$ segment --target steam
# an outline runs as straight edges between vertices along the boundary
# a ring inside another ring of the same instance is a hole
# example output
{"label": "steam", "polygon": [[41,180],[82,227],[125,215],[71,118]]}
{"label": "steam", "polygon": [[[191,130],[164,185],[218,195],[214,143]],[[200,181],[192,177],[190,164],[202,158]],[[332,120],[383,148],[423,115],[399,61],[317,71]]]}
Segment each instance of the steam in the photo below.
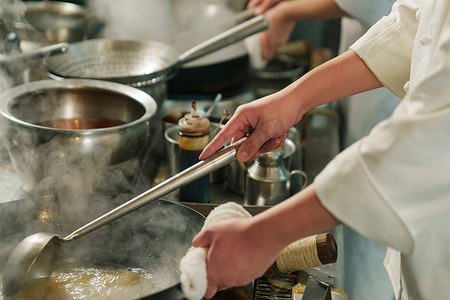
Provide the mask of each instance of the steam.
{"label": "steam", "polygon": [[[237,25],[235,18],[236,8],[231,5],[231,1],[221,0],[194,0],[190,1],[172,0],[133,0],[125,1],[93,0],[88,2],[92,12],[100,16],[105,24],[100,36],[104,38],[143,39],[158,41],[171,46],[181,53]],[[245,46],[242,42],[218,51],[195,61],[196,64],[205,63],[219,59],[226,59],[246,51]]]}
{"label": "steam", "polygon": [[[1,204],[0,215],[0,264],[4,263],[14,247],[26,236],[35,232],[44,231],[65,235],[130,199],[137,192],[132,180],[138,171],[139,163],[135,158],[118,164],[113,164],[113,156],[111,150],[100,146],[94,146],[89,154],[83,153],[59,137],[55,137],[45,142],[35,136],[23,135],[6,124],[4,119],[0,124],[3,133],[7,133],[9,140],[1,145],[8,148],[10,152],[19,151],[24,154],[13,161],[17,173],[23,181],[23,188],[29,193],[29,197]],[[78,240],[63,246],[63,258],[71,257],[94,264],[112,262],[122,266],[141,266],[152,272],[160,285],[166,287],[178,280],[178,261],[186,252],[195,233],[199,231],[203,223],[203,219],[185,207],[173,204],[169,206],[154,202]],[[180,29],[188,26],[187,20],[193,20],[192,26],[205,26],[205,22],[193,16],[203,1],[192,1],[193,7],[188,11],[184,1],[154,0],[133,0],[125,1],[94,0],[88,1],[94,11],[109,19],[103,33],[107,37],[144,38],[170,43],[181,41]],[[0,0],[0,14],[7,14],[17,19],[23,18],[23,2],[16,0]],[[6,22],[0,32],[2,41],[12,29]],[[175,23],[173,19],[185,14],[186,18]],[[177,47],[191,47],[187,43],[181,42]],[[1,43],[0,52],[5,53],[5,44]],[[18,78],[19,73],[11,73],[12,77]],[[178,11],[172,11],[176,6],[180,7]],[[46,95],[49,99],[57,95]]]}

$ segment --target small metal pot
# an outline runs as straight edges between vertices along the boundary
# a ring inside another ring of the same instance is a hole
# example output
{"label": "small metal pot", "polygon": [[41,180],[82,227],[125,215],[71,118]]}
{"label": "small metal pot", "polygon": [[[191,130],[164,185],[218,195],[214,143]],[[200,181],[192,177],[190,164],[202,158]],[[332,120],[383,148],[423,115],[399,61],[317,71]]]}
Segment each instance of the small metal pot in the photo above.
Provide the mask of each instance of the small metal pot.
{"label": "small metal pot", "polygon": [[[102,81],[73,79],[60,81],[50,80],[38,81],[24,84],[11,89],[4,93],[0,108],[3,134],[8,142],[8,151],[15,170],[24,184],[24,189],[29,191],[46,176],[55,175],[71,168],[82,168],[80,161],[89,158],[96,163],[100,161],[108,165],[114,165],[133,160],[141,161],[146,146],[150,139],[150,120],[156,111],[156,103],[149,95],[137,89],[120,84]],[[47,165],[55,160],[59,162],[54,170]],[[86,170],[87,173],[99,171],[98,167],[94,170]],[[92,126],[94,121],[104,122]],[[76,130],[76,124],[82,125]]]}
{"label": "small metal pot", "polygon": [[24,20],[16,20],[12,21],[12,27],[22,41],[36,41],[36,37],[39,37],[43,43],[53,43],[68,42],[70,43],[80,41],[87,37],[95,28],[99,22],[82,6],[67,2],[49,1],[25,1],[25,9],[23,17]]}
{"label": "small metal pot", "polygon": [[303,171],[297,170],[289,172],[284,165],[282,151],[278,150],[261,154],[247,171],[244,199],[244,204],[249,205],[256,205],[261,206],[274,205],[286,199],[306,186],[307,176]]}
{"label": "small metal pot", "polygon": [[[300,141],[299,132],[295,128],[291,128],[288,133],[288,137],[285,142],[281,148],[283,154],[283,158],[282,160],[284,165],[287,170],[291,170],[293,167],[297,169],[301,169],[301,151],[299,143]],[[247,169],[251,167],[254,162],[249,162],[243,163],[236,160],[227,166],[227,185],[230,190],[239,195],[244,195],[246,188]]]}
{"label": "small metal pot", "polygon": [[[174,176],[180,172],[179,160],[180,160],[179,148],[178,137],[179,130],[178,125],[174,125],[167,128],[164,133],[164,137],[168,163],[168,176]],[[225,167],[211,173],[210,174],[210,183],[215,183],[224,181],[226,176],[226,169]],[[224,126],[217,123],[210,123],[210,138],[212,139],[218,131],[216,129],[218,126],[220,129]]]}

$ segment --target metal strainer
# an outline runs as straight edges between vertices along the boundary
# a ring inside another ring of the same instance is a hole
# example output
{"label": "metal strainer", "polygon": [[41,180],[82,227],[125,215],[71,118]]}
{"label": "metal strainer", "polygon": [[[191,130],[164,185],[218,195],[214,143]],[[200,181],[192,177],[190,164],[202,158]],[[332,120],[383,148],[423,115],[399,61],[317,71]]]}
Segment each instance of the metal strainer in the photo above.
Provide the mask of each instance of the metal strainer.
{"label": "metal strainer", "polygon": [[232,28],[194,47],[179,56],[175,49],[168,45],[156,41],[138,40],[100,39],[82,41],[70,45],[69,51],[65,54],[53,56],[47,59],[47,68],[51,77],[58,79],[63,78],[81,78],[113,81],[137,87],[159,83],[172,77],[182,65],[239,41],[245,38],[268,28],[267,19],[261,15]]}

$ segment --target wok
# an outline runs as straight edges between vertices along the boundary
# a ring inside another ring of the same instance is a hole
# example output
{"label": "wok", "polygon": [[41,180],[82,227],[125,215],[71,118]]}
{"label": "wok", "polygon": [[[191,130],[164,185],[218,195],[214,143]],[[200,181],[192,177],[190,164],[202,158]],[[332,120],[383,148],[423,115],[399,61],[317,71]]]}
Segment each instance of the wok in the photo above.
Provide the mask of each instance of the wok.
{"label": "wok", "polygon": [[[155,293],[171,287],[179,282],[179,262],[191,245],[192,239],[200,230],[204,222],[204,217],[199,213],[187,207],[177,203],[159,199],[122,218],[121,222],[114,222],[86,236],[69,247],[64,247],[60,257],[63,261],[68,258],[73,259],[77,265],[96,265],[105,267],[134,268],[141,268],[149,272],[156,281]],[[54,196],[44,196],[31,199],[23,199],[0,204],[0,266],[4,264],[13,247],[24,237],[35,232],[44,231],[57,232],[63,234],[70,233],[73,228],[82,225],[100,213],[108,211],[129,199],[130,195],[73,195],[71,201],[60,201]],[[78,214],[73,208],[73,202],[83,208]],[[141,299],[146,299],[149,295]]]}
{"label": "wok", "polygon": [[[53,56],[47,59],[46,64],[49,76],[55,79],[72,78],[85,78],[112,81],[130,85],[140,88],[151,87],[155,88],[174,76],[182,65],[239,41],[251,35],[266,29],[268,25],[267,19],[263,16],[258,16],[228,30],[180,54],[172,47],[163,43],[147,40],[103,39],[88,40],[71,44],[68,53]],[[166,91],[165,88],[161,91],[149,90],[148,92],[155,98],[164,100]]]}

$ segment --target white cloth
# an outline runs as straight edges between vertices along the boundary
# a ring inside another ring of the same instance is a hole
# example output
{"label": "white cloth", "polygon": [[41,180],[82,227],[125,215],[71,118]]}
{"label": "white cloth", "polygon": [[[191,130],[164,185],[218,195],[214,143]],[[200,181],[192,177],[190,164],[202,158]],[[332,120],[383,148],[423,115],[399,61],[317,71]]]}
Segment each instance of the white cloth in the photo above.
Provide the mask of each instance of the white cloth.
{"label": "white cloth", "polygon": [[[180,280],[183,293],[186,298],[190,300],[201,300],[206,291],[207,287],[207,280],[206,261],[207,249],[201,248],[195,248],[191,247],[180,261]],[[251,214],[240,205],[234,202],[227,202],[229,203],[222,204],[213,209],[209,214],[206,219],[202,230],[218,221],[230,218],[250,218]]]}
{"label": "white cloth", "polygon": [[[450,124],[450,85],[447,81],[450,77],[450,3],[446,0],[425,1],[419,0],[405,0],[396,2],[390,15],[380,20],[360,39],[351,47],[364,61],[381,82],[392,91],[404,98],[389,119],[378,124],[370,134],[339,154],[315,179],[317,193],[323,205],[339,219],[363,235],[393,248],[386,261],[393,283],[397,299],[448,299],[447,285],[450,280],[450,200],[450,158],[447,152],[450,145],[450,136],[447,131]],[[408,94],[403,89],[410,80]]]}

